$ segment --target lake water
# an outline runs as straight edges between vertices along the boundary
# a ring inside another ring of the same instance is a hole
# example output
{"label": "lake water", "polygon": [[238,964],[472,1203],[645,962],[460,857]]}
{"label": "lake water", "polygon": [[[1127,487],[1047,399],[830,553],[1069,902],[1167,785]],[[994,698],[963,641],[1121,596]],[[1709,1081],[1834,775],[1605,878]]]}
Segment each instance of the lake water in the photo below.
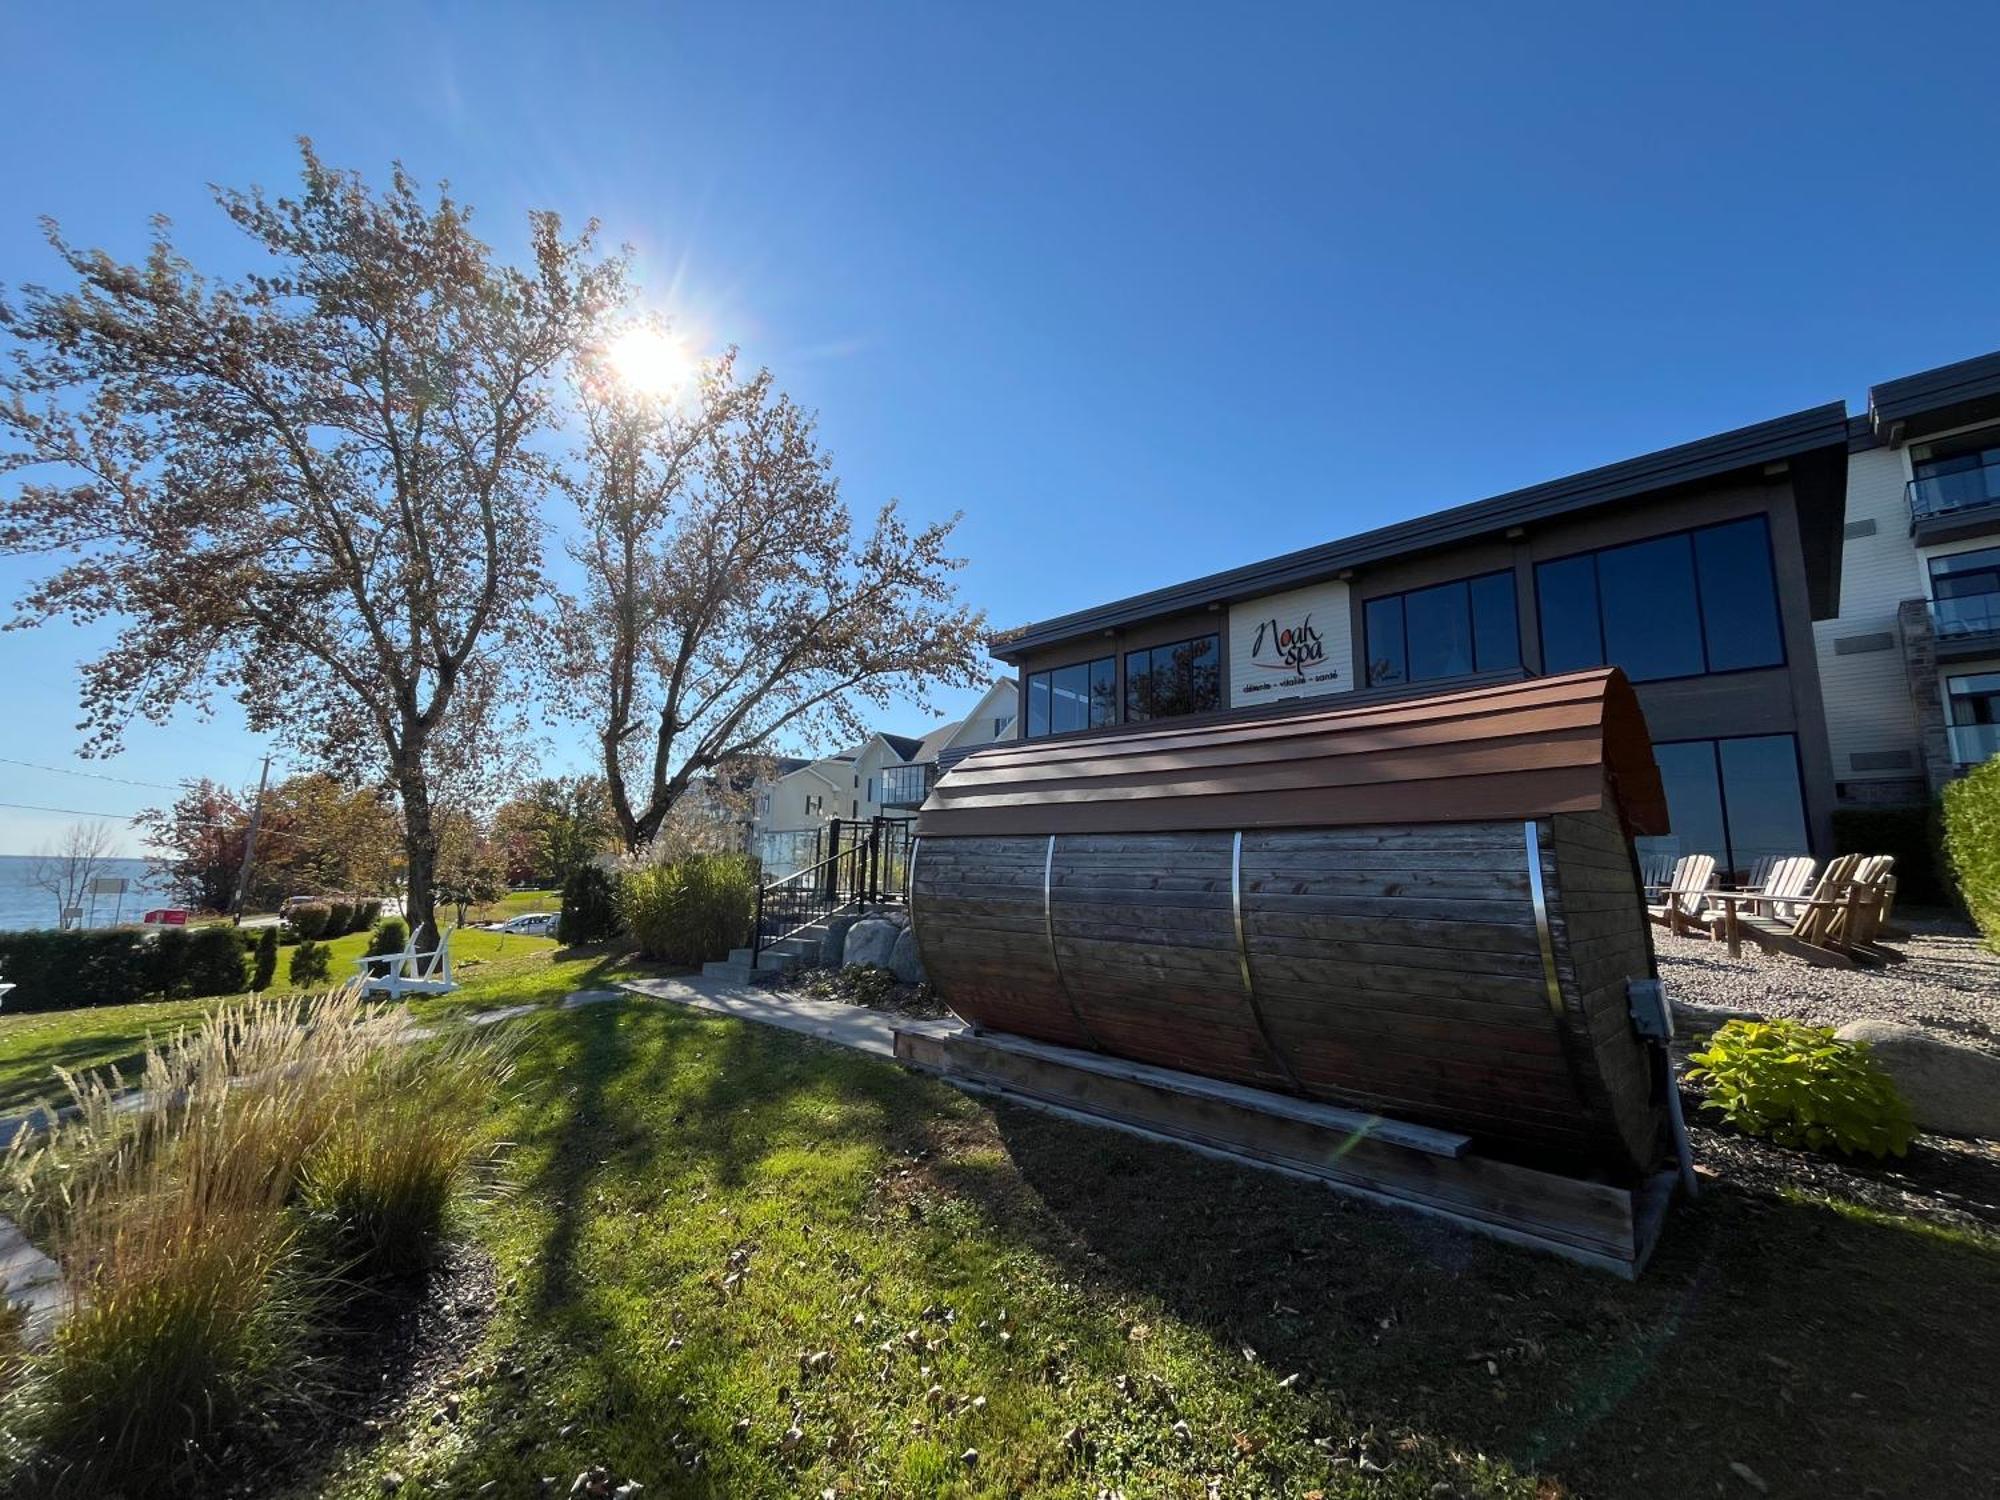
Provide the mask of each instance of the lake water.
{"label": "lake water", "polygon": [[[149,880],[144,859],[114,859],[101,862],[97,874],[102,878],[127,880],[127,887],[122,895],[108,893],[81,897],[87,925],[94,927],[110,926],[116,921],[135,922],[147,909],[174,904],[162,881]],[[56,897],[34,885],[35,856],[0,854],[0,931],[57,927]]]}

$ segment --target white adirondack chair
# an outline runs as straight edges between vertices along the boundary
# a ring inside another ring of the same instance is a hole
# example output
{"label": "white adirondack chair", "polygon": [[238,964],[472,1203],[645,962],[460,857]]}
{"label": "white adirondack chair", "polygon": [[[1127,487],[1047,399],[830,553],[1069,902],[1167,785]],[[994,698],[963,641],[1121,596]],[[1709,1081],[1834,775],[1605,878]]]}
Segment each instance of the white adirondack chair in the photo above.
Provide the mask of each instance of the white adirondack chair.
{"label": "white adirondack chair", "polygon": [[393,1001],[408,995],[441,995],[454,991],[457,986],[451,975],[450,932],[444,933],[433,950],[417,951],[418,934],[413,931],[405,949],[398,953],[365,957],[355,962],[364,994],[382,994]]}
{"label": "white adirondack chair", "polygon": [[1659,903],[1647,906],[1649,920],[1675,934],[1679,934],[1700,923],[1703,908],[1715,884],[1715,858],[1706,854],[1690,854],[1682,857],[1676,864]]}

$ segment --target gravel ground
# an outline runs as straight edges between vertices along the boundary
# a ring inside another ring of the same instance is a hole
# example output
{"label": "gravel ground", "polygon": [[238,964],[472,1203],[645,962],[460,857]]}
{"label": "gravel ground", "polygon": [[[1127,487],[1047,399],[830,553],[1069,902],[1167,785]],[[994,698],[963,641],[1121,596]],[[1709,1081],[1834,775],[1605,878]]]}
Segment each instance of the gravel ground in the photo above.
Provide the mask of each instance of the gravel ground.
{"label": "gravel ground", "polygon": [[1835,1027],[1857,1019],[1893,1020],[1924,1027],[1944,1038],[2000,1055],[2000,956],[1967,932],[1945,930],[1942,923],[1891,946],[1908,956],[1905,963],[1870,969],[1815,968],[1791,957],[1763,954],[1746,944],[1742,958],[1731,960],[1722,942],[1696,937],[1673,937],[1655,929],[1659,971],[1673,1000],[1712,1008],[1743,1010]]}

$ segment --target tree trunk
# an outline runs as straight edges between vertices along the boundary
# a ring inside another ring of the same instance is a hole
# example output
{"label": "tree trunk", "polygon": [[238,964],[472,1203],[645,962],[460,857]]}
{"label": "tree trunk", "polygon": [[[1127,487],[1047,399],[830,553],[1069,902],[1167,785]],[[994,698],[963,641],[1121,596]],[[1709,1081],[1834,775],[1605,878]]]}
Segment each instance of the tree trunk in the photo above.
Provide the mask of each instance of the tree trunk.
{"label": "tree trunk", "polygon": [[436,924],[435,893],[437,838],[425,777],[420,763],[413,768],[407,765],[398,772],[398,785],[403,807],[404,841],[407,872],[404,911],[413,941],[426,927],[434,939],[443,937]]}

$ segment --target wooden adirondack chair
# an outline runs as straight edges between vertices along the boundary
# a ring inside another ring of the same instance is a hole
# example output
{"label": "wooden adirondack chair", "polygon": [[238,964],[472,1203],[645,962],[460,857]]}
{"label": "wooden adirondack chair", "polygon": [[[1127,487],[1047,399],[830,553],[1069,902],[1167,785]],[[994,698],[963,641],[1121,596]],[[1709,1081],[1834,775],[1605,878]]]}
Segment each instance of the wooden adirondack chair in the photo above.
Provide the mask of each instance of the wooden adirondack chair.
{"label": "wooden adirondack chair", "polygon": [[447,932],[439,940],[436,949],[417,951],[418,934],[413,931],[405,949],[398,953],[365,957],[355,962],[364,994],[382,994],[392,1000],[399,1000],[408,994],[433,995],[450,993],[458,987],[451,976],[450,943],[451,933]]}
{"label": "wooden adirondack chair", "polygon": [[1654,893],[1662,891],[1671,883],[1674,861],[1673,855],[1664,854],[1647,854],[1640,857],[1641,880],[1650,900]]}
{"label": "wooden adirondack chair", "polygon": [[1713,897],[1703,919],[1711,937],[1729,940],[1732,957],[1740,953],[1740,934],[1731,935],[1732,922],[1744,915],[1754,915],[1785,923],[1796,922],[1800,904],[1811,898],[1818,863],[1808,855],[1771,859],[1762,882],[1739,892],[1721,891]]}
{"label": "wooden adirondack chair", "polygon": [[1815,966],[1848,968],[1860,962],[1882,962],[1884,951],[1871,947],[1882,901],[1881,879],[1887,875],[1889,857],[1848,855],[1835,859],[1827,868],[1809,899],[1787,903],[1799,913],[1791,924],[1742,908],[1749,898],[1726,894],[1715,898],[1724,915],[1724,936],[1731,936],[1731,954],[1740,951],[1740,939],[1748,938],[1766,951],[1787,953]]}
{"label": "wooden adirondack chair", "polygon": [[1656,924],[1664,926],[1672,933],[1679,934],[1698,924],[1702,910],[1715,885],[1715,859],[1712,855],[1695,854],[1682,857],[1675,866],[1660,904],[1648,906],[1649,919]]}

